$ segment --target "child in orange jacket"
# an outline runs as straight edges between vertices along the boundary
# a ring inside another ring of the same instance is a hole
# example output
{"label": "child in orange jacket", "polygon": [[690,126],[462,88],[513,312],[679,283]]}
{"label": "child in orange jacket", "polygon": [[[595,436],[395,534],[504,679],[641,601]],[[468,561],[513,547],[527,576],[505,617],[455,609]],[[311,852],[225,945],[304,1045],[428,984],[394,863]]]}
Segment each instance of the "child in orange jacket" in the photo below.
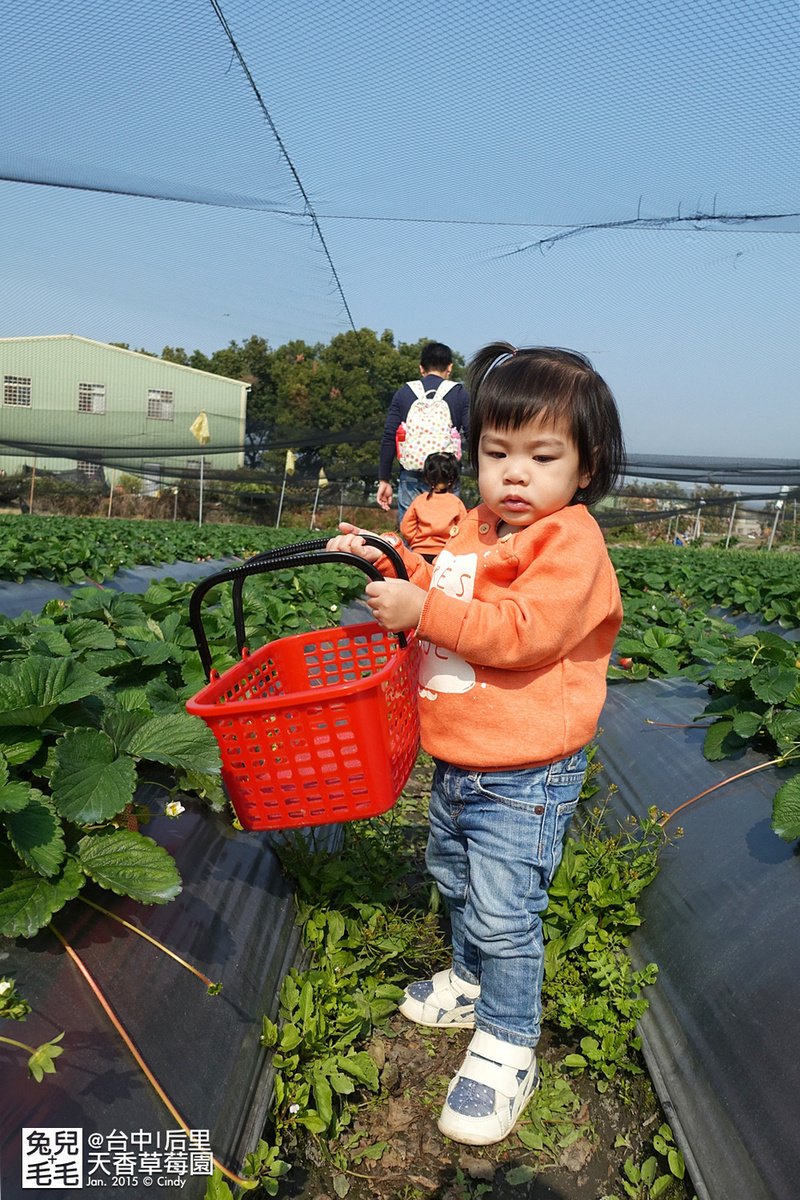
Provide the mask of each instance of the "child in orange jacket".
{"label": "child in orange jacket", "polygon": [[518,349],[496,342],[477,352],[470,365],[470,455],[483,503],[466,515],[433,565],[398,545],[410,579],[399,580],[380,551],[364,544],[356,527],[344,523],[328,547],[354,552],[377,564],[384,578],[366,585],[370,608],[381,626],[392,631],[415,629],[422,651],[419,699],[422,746],[436,761],[430,801],[427,865],[450,908],[453,966],[407,987],[400,1011],[409,1019],[429,1027],[476,1028],[463,1063],[450,1084],[439,1120],[440,1131],[456,1141],[483,1146],[506,1138],[529,1101],[538,1081],[535,1050],[540,1034],[544,949],[541,918],[588,765],[584,748],[594,735],[605,695],[607,663],[623,616],[619,591],[602,533],[587,508],[610,490],[625,464],[619,416],[610,389],[581,354],[550,348]]}
{"label": "child in orange jacket", "polygon": [[400,531],[410,549],[431,563],[448,542],[454,530],[467,511],[460,498],[453,494],[453,489],[458,482],[460,473],[458,461],[452,454],[436,452],[427,456],[424,465],[424,475],[429,491],[416,497],[406,512],[400,524]]}

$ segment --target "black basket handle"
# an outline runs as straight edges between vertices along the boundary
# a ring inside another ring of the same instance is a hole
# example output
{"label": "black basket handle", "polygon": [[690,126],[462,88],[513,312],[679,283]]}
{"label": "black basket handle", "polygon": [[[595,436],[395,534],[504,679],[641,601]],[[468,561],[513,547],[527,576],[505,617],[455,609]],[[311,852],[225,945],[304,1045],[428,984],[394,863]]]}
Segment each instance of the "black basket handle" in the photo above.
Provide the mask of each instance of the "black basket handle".
{"label": "black basket handle", "polygon": [[[371,563],[357,555],[341,551],[326,551],[326,540],[278,548],[250,558],[244,563],[207,577],[196,586],[190,599],[189,618],[206,678],[211,679],[212,660],[202,619],[202,602],[205,595],[217,585],[230,581],[234,583],[234,618],[240,655],[245,650],[244,623],[242,608],[242,592],[244,580],[249,576],[296,566],[316,565],[327,562],[338,562],[361,569],[372,579],[379,581],[383,579],[381,572]],[[381,539],[368,534],[362,535],[367,543],[386,552],[401,579],[408,579],[403,560],[395,549]],[[397,634],[401,649],[406,646],[407,640],[403,631]]]}
{"label": "black basket handle", "polygon": [[[275,564],[274,569],[279,569],[281,563],[285,566],[296,565],[296,556],[300,554],[325,552],[328,540],[324,538],[298,543],[292,543],[260,553],[248,559],[246,565],[259,561],[268,561]],[[233,584],[233,596],[234,626],[238,651],[241,656],[246,644],[246,640],[242,598],[244,577],[238,577]],[[392,545],[379,537],[368,533],[360,534],[366,543],[381,550],[390,560],[399,578],[404,579],[408,578],[403,559]],[[287,557],[295,558],[295,563],[287,562]]]}

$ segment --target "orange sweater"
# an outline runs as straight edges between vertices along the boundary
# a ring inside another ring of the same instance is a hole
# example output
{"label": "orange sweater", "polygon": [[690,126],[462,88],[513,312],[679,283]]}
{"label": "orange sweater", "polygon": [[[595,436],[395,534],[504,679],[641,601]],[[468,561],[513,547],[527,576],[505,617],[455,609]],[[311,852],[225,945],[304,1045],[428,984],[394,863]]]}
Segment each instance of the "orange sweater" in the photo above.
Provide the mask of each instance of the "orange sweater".
{"label": "orange sweater", "polygon": [[400,526],[400,531],[410,547],[415,553],[433,555],[439,553],[449,540],[451,528],[459,522],[466,514],[466,508],[458,496],[448,492],[431,492],[417,496],[406,512]]}
{"label": "orange sweater", "polygon": [[[423,748],[435,757],[466,769],[480,771],[535,767],[559,760],[582,748],[594,735],[606,692],[606,668],[623,613],[617,582],[600,529],[583,505],[570,506],[501,539],[496,534],[497,517],[483,505],[468,513],[433,566],[399,545],[411,581],[428,590],[417,631],[424,652],[420,683],[420,711]],[[387,559],[377,565],[386,574],[392,574]]]}

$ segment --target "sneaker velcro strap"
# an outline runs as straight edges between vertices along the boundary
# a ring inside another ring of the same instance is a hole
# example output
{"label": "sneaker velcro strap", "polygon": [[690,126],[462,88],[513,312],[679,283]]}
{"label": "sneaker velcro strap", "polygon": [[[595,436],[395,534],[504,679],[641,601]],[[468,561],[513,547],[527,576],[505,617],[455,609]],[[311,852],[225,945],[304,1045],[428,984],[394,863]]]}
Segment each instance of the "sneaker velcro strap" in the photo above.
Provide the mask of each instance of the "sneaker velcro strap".
{"label": "sneaker velcro strap", "polygon": [[502,1041],[493,1035],[481,1030],[477,1030],[470,1041],[469,1048],[471,1052],[489,1060],[510,1067],[515,1071],[528,1070],[531,1064],[533,1053],[532,1048],[513,1044],[508,1042]]}
{"label": "sneaker velcro strap", "polygon": [[458,1073],[458,1077],[482,1084],[510,1099],[517,1094],[520,1085],[515,1071],[509,1067],[477,1057],[473,1053],[468,1052],[464,1063]]}
{"label": "sneaker velcro strap", "polygon": [[451,979],[451,973],[449,969],[438,972],[433,975],[431,980],[432,988],[431,998],[436,1000],[442,1008],[451,1008],[455,1005],[457,997],[453,989]]}
{"label": "sneaker velcro strap", "polygon": [[437,1003],[441,1009],[448,1010],[456,1008],[460,997],[464,996],[471,1001],[480,991],[480,987],[463,982],[449,970],[444,970],[434,974],[431,981],[433,989],[427,1001]]}

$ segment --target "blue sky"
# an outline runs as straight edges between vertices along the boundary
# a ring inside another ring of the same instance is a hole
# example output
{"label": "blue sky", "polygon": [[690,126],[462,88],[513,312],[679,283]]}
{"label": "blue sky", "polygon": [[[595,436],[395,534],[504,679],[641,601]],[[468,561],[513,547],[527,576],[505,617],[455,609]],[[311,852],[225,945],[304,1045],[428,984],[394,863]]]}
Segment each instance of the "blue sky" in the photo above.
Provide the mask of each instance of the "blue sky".
{"label": "blue sky", "polygon": [[[308,0],[220,0],[222,11],[297,175],[287,164],[210,2],[55,0],[45,8],[28,0],[10,0],[0,59],[0,214],[0,336],[66,333],[160,350],[166,344],[208,352],[257,332],[275,345],[294,337],[326,341],[349,323],[316,232],[303,209],[297,178],[316,214],[354,322],[408,341],[434,336],[468,355],[488,340],[567,345],[588,353],[618,395],[630,450],[640,453],[800,458],[800,401],[794,358],[799,312],[800,218],[764,222],[676,221],[691,214],[800,213],[800,9],[782,0],[531,2]],[[536,242],[577,226],[627,223],[583,232],[536,249]],[[78,190],[86,185],[179,198],[174,201]],[[75,185],[37,187],[21,178]]]}

